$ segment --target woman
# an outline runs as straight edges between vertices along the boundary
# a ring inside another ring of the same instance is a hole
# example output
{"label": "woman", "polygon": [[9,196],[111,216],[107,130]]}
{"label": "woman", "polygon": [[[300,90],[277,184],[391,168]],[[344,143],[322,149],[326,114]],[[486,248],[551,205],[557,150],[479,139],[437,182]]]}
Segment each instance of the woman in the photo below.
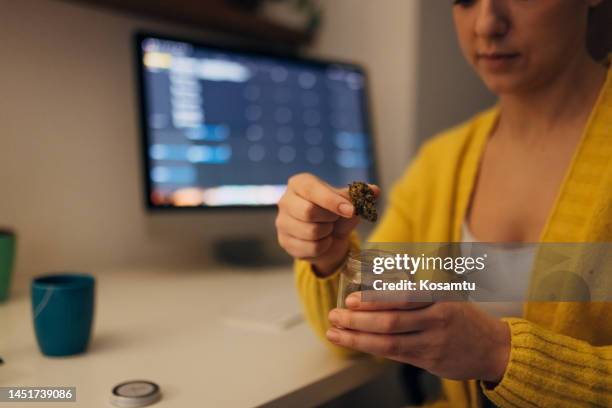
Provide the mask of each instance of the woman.
{"label": "woman", "polygon": [[[490,90],[499,95],[499,105],[427,142],[400,181],[394,186],[384,216],[369,240],[373,242],[458,242],[473,239],[485,242],[612,242],[612,69],[591,59],[586,47],[588,15],[602,0],[456,0],[452,10],[462,52]],[[351,246],[359,245],[353,230],[357,223],[345,189],[334,189],[311,175],[301,174],[290,179],[286,194],[281,198],[276,222],[279,244],[296,259],[296,280],[309,322],[342,353],[353,350],[412,364],[445,378],[443,407],[479,407],[488,400],[502,407],[543,406],[612,406],[612,303],[527,302],[517,318],[497,319],[470,302],[441,302],[418,308],[408,303],[393,306],[361,302],[359,295],[347,298],[347,309],[334,309],[339,270]]]}

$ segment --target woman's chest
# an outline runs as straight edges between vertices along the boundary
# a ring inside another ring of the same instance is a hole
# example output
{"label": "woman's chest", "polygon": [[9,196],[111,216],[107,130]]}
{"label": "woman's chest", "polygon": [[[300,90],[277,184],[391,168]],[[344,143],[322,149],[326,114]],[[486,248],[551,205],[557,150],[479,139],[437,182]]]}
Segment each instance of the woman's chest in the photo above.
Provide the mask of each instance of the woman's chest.
{"label": "woman's chest", "polygon": [[478,175],[475,181],[468,217],[470,227],[478,240],[494,242],[537,242],[553,209],[563,183],[575,146],[540,147],[532,149],[491,145],[484,153]]}

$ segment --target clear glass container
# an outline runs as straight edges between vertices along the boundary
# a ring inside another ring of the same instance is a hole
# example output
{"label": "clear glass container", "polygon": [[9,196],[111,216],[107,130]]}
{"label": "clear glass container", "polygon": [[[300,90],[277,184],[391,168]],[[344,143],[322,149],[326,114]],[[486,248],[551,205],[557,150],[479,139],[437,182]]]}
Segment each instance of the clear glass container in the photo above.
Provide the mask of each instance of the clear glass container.
{"label": "clear glass container", "polygon": [[338,290],[337,303],[337,308],[346,308],[345,301],[346,297],[352,293],[371,289],[371,286],[364,283],[364,272],[372,270],[373,258],[381,255],[381,251],[369,250],[362,251],[350,251],[340,275]]}
{"label": "clear glass container", "polygon": [[[339,308],[346,308],[345,300],[351,293],[369,291],[365,300],[368,301],[401,301],[410,298],[408,291],[373,290],[374,279],[383,281],[387,283],[397,283],[403,281],[414,281],[414,277],[407,272],[402,270],[387,270],[383,274],[375,276],[372,271],[375,256],[376,257],[394,257],[395,253],[379,249],[368,249],[360,251],[351,251],[349,254],[340,274],[336,306]],[[422,294],[419,296],[414,296],[414,299],[422,300]]]}
{"label": "clear glass container", "polygon": [[345,300],[347,296],[354,292],[361,290],[361,262],[358,258],[358,253],[350,252],[347,259],[344,264],[341,271],[339,280],[337,300],[337,308],[346,308]]}

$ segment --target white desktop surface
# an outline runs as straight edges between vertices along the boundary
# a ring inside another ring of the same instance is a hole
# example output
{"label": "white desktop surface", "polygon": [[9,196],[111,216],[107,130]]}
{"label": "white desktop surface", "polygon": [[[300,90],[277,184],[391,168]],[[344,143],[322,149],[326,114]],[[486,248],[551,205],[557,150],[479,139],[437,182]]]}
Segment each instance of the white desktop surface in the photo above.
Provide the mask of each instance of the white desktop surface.
{"label": "white desktop surface", "polygon": [[384,367],[370,359],[345,360],[338,358],[319,340],[304,322],[282,332],[265,332],[229,326],[223,322],[223,314],[239,302],[246,302],[270,290],[295,290],[291,270],[277,269],[245,270],[215,269],[191,271],[147,270],[119,270],[96,273],[96,313],[92,340],[86,354],[62,358],[48,358],[40,354],[34,337],[28,280],[16,278],[9,301],[0,305],[0,354],[6,362],[0,368],[0,386],[77,386],[77,403],[0,403],[0,408],[5,406],[34,407],[48,406],[77,407],[112,407],[109,401],[112,387],[126,380],[143,379],[155,382],[160,385],[164,397],[152,407],[193,407],[312,406],[335,397],[372,379],[381,373]]}

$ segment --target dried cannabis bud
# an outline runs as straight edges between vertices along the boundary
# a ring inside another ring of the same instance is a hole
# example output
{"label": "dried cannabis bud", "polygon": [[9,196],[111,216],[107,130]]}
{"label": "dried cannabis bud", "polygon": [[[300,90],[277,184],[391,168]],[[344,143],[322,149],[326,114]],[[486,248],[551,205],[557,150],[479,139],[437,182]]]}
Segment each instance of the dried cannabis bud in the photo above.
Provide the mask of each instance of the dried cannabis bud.
{"label": "dried cannabis bud", "polygon": [[349,194],[351,201],[355,208],[355,213],[365,219],[371,222],[375,222],[377,219],[377,212],[375,206],[375,196],[373,191],[366,183],[360,182],[354,182],[349,185]]}

